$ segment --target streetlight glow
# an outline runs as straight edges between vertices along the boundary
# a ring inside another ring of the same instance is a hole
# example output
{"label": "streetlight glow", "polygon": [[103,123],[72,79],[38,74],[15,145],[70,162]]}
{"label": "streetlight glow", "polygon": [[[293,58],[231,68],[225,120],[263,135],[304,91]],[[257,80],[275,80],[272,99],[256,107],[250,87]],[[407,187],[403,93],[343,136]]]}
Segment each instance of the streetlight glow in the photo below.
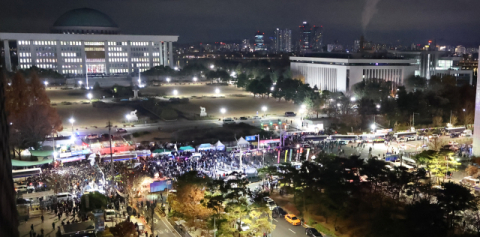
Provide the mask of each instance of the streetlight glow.
{"label": "streetlight glow", "polygon": [[82,85],[84,83],[82,81],[78,81],[79,85]]}
{"label": "streetlight glow", "polygon": [[70,124],[71,122],[72,128],[72,133],[73,135],[74,131],[73,125],[75,121],[75,120],[72,116],[69,120]]}
{"label": "streetlight glow", "polygon": [[88,92],[87,97],[91,102],[92,97],[93,97],[91,93],[89,93]]}
{"label": "streetlight glow", "polygon": [[274,91],[274,87],[273,86],[269,89],[272,91]]}
{"label": "streetlight glow", "polygon": [[376,108],[379,109],[382,107],[380,105],[376,105]]}
{"label": "streetlight glow", "polygon": [[301,107],[302,109],[306,109],[306,105],[304,104],[302,104]]}
{"label": "streetlight glow", "polygon": [[210,69],[214,69],[214,65],[212,63],[210,66]]}
{"label": "streetlight glow", "polygon": [[193,77],[193,81],[196,82],[197,81],[197,77]]}
{"label": "streetlight glow", "polygon": [[49,82],[48,84],[48,81],[44,81],[45,86],[48,86]]}
{"label": "streetlight glow", "polygon": [[176,95],[178,95],[178,91],[177,90],[173,90],[173,94]]}
{"label": "streetlight glow", "polygon": [[166,80],[168,82],[170,82],[170,78],[167,77]]}
{"label": "streetlight glow", "polygon": [[371,125],[372,130],[375,130],[376,129],[376,125],[374,124]]}
{"label": "streetlight glow", "polygon": [[340,107],[342,105],[339,103],[337,103],[337,107]]}
{"label": "streetlight glow", "polygon": [[216,88],[215,91],[216,94],[219,94],[220,93],[220,89]]}
{"label": "streetlight glow", "polygon": [[267,111],[267,107],[265,106],[264,106],[261,108],[264,113],[264,116],[266,116],[265,112]]}
{"label": "streetlight glow", "polygon": [[354,101],[355,103],[356,99],[355,97],[351,97],[350,99],[353,103]]}

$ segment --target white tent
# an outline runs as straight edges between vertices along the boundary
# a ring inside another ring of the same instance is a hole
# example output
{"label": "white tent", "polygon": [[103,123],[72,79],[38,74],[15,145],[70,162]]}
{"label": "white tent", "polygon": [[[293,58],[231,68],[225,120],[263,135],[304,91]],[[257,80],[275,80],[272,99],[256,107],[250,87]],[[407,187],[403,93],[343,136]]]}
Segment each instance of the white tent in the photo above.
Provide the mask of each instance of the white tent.
{"label": "white tent", "polygon": [[214,145],[217,151],[218,150],[224,150],[225,149],[225,145],[223,144],[219,141],[216,141],[218,142]]}
{"label": "white tent", "polygon": [[240,148],[249,148],[250,144],[248,141],[246,141],[242,136],[241,138],[237,140],[237,146]]}
{"label": "white tent", "polygon": [[202,144],[197,147],[197,150],[199,151],[212,150],[216,148],[210,144],[206,143],[207,144]]}

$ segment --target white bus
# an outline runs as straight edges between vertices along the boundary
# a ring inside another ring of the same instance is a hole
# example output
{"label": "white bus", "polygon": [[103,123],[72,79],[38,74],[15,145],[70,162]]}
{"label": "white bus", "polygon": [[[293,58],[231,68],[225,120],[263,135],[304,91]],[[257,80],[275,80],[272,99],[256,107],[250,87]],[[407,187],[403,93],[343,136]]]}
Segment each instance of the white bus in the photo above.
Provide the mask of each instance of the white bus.
{"label": "white bus", "polygon": [[304,141],[309,142],[315,143],[313,144],[319,143],[328,139],[330,137],[327,135],[308,135],[304,137]]}
{"label": "white bus", "polygon": [[42,172],[40,168],[33,168],[29,169],[13,170],[12,169],[12,174],[14,182],[15,181],[22,181],[29,177],[40,175]]}
{"label": "white bus", "polygon": [[466,130],[466,128],[464,127],[453,127],[451,128],[445,128],[446,135],[451,135],[453,133],[457,133],[461,134],[462,132]]}
{"label": "white bus", "polygon": [[416,131],[412,132],[410,131],[408,132],[398,132],[393,134],[395,135],[393,135],[396,139],[401,138],[406,138],[404,139],[413,138],[417,139],[417,133]]}
{"label": "white bus", "polygon": [[331,135],[330,138],[331,141],[338,141],[338,142],[347,144],[351,142],[355,142],[359,139],[357,135]]}

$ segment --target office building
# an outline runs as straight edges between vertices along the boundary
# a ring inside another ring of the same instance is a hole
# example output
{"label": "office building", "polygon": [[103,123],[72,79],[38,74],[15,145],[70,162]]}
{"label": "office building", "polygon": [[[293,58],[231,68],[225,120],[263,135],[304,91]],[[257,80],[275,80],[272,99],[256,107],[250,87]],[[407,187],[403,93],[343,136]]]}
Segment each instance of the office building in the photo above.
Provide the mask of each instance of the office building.
{"label": "office building", "polygon": [[172,43],[178,41],[178,36],[152,35],[129,35],[119,34],[120,30],[110,17],[94,9],[83,8],[69,11],[60,17],[54,24],[52,28],[52,33],[0,33],[0,39],[2,40],[5,52],[9,52],[10,42],[14,44],[17,52],[5,53],[4,56],[6,68],[9,72],[16,69],[27,69],[33,66],[45,69],[52,69],[61,74],[73,75],[78,74],[127,74],[137,71],[144,71],[159,65],[174,67]]}
{"label": "office building", "polygon": [[299,26],[300,31],[299,32],[299,47],[300,51],[305,53],[314,52],[320,52],[322,51],[323,43],[323,26],[318,27],[314,25],[313,27],[307,22],[305,20],[301,26]]}
{"label": "office building", "polygon": [[291,38],[292,40],[291,30],[287,29],[281,29],[277,28],[274,32],[275,37],[274,38],[274,48],[275,52],[279,53],[280,52],[292,52],[291,45]]}
{"label": "office building", "polygon": [[325,54],[325,57],[290,57],[290,64],[292,73],[294,77],[303,78],[305,83],[312,87],[316,86],[320,90],[341,91],[343,92],[351,90],[353,85],[364,80],[378,79],[393,82],[398,85],[402,85],[405,78],[414,75],[416,67],[414,59],[384,59],[363,58],[353,54],[340,54],[333,58],[331,54]]}
{"label": "office building", "polygon": [[255,51],[264,51],[266,50],[264,37],[264,33],[259,31],[257,31],[257,33],[255,35],[255,48],[254,46]]}
{"label": "office building", "polygon": [[458,45],[455,49],[455,51],[456,55],[461,56],[465,54],[466,54],[466,48],[464,46],[460,45]]}

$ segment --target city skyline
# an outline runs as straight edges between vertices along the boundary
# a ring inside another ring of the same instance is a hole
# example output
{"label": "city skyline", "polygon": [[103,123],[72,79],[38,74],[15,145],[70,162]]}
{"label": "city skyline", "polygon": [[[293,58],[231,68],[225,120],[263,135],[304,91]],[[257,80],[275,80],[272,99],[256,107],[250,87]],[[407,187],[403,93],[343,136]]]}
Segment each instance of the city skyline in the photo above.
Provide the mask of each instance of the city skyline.
{"label": "city skyline", "polygon": [[[34,33],[49,32],[51,24],[63,13],[74,8],[89,7],[106,13],[121,27],[122,33],[133,34],[149,34],[180,35],[179,43],[191,42],[239,40],[251,35],[251,31],[260,31],[270,35],[277,28],[296,29],[301,22],[306,21],[322,25],[324,29],[324,44],[337,40],[344,44],[352,42],[363,34],[367,39],[379,42],[409,44],[435,39],[440,44],[446,44],[471,46],[480,43],[480,34],[470,30],[475,28],[478,17],[473,9],[480,6],[480,2],[463,0],[454,2],[444,0],[415,2],[410,0],[405,1],[400,5],[394,0],[373,0],[352,2],[342,1],[329,1],[325,2],[305,1],[300,8],[295,2],[281,1],[256,1],[255,8],[251,8],[249,2],[225,2],[213,0],[199,3],[191,0],[171,1],[145,1],[141,4],[131,1],[122,1],[114,5],[107,2],[90,1],[66,3],[55,0],[39,3],[29,0],[19,2],[9,2],[0,11],[0,18],[4,23],[0,28],[1,32],[30,32]],[[455,16],[447,18],[442,16]]]}

